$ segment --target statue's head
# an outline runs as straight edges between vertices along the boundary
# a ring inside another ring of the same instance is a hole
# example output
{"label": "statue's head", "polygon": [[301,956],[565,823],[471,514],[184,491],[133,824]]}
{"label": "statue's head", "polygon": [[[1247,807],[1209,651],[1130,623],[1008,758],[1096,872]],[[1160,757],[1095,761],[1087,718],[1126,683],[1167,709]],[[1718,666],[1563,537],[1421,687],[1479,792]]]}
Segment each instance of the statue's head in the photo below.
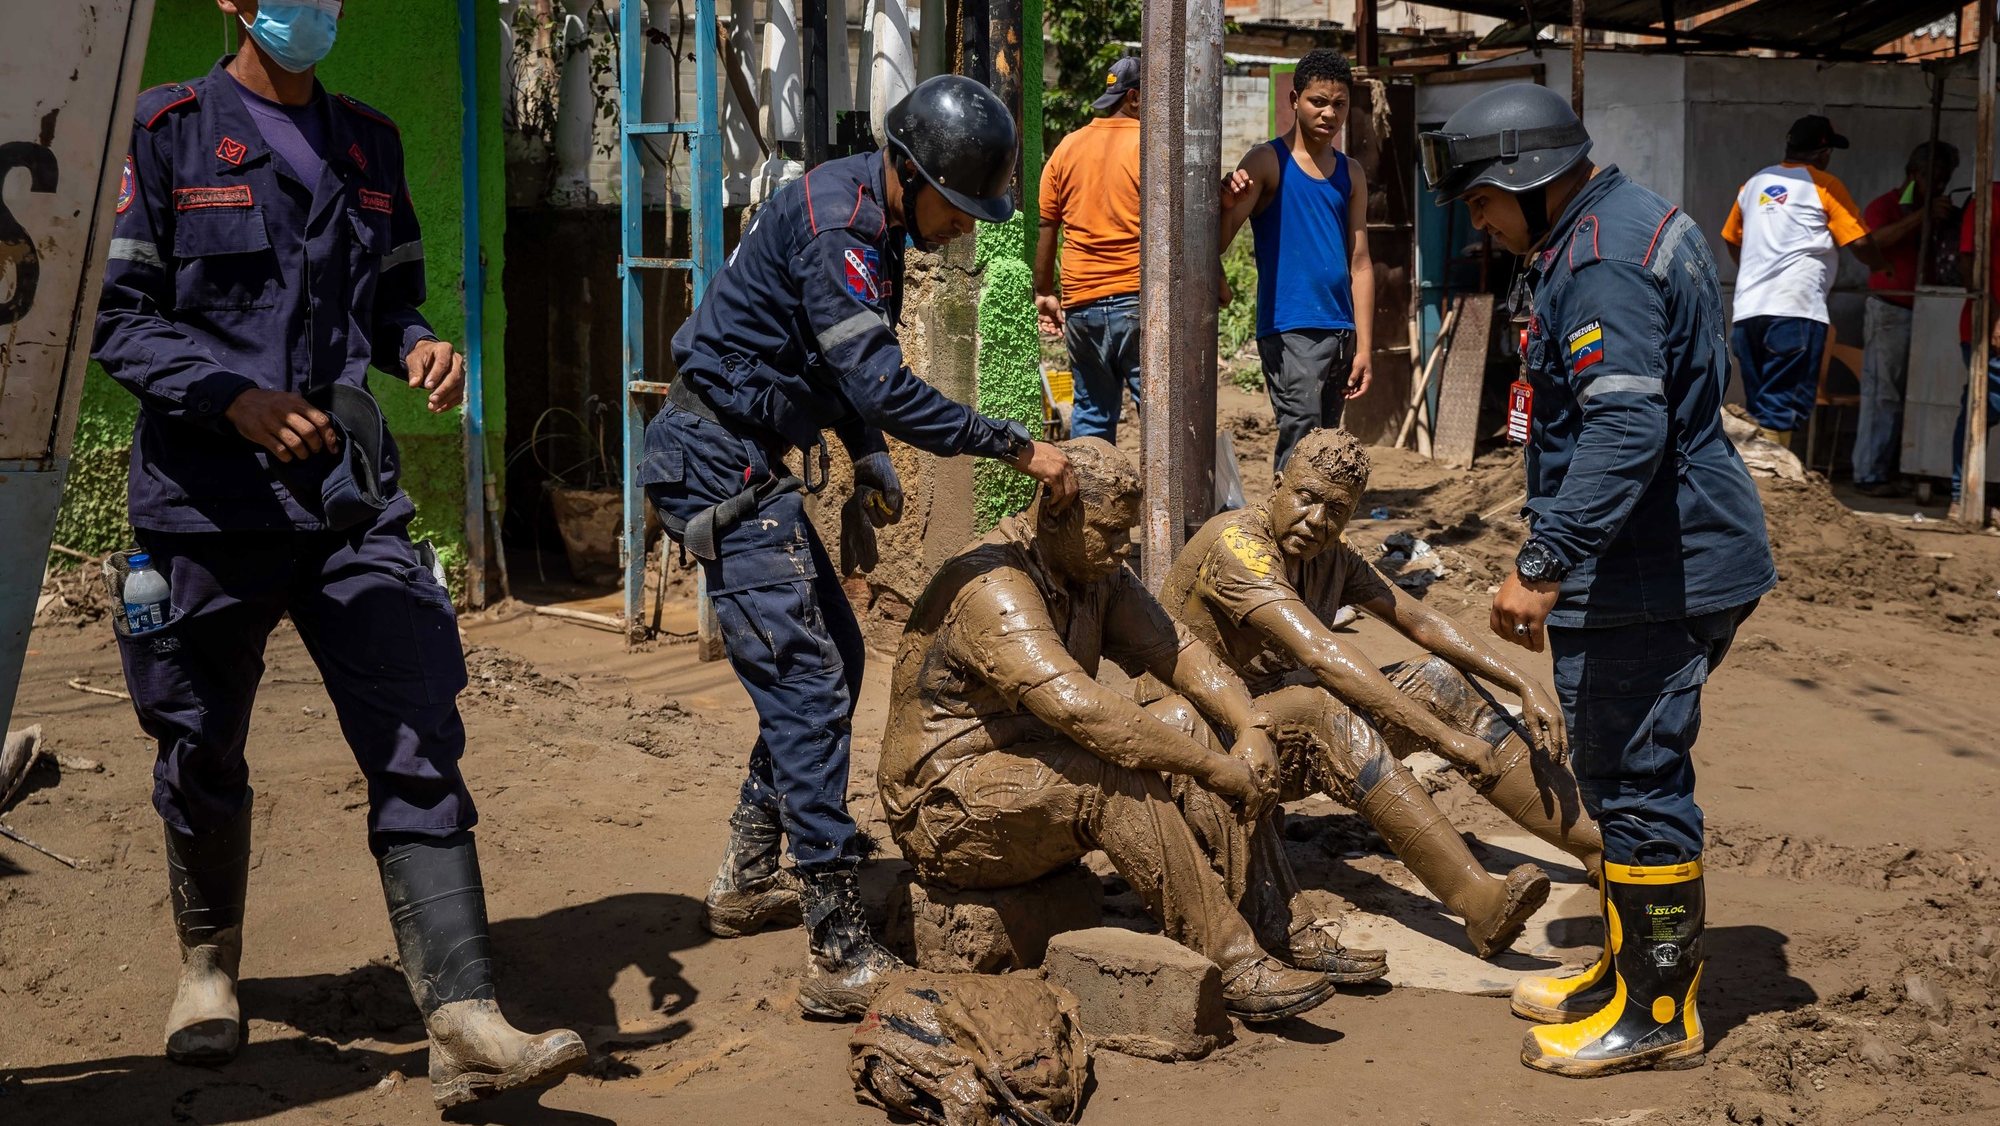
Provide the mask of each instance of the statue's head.
{"label": "statue's head", "polygon": [[1367,483],[1371,465],[1364,447],[1351,433],[1340,429],[1320,429],[1310,432],[1295,445],[1277,481],[1267,508],[1274,537],[1285,556],[1299,560],[1316,556],[1333,545],[1358,506]]}
{"label": "statue's head", "polygon": [[1111,444],[1097,438],[1077,438],[1058,443],[1069,460],[1078,485],[1078,499],[1059,513],[1051,513],[1043,501],[1036,504],[1035,531],[1045,559],[1067,580],[1081,584],[1099,581],[1116,572],[1133,553],[1131,532],[1139,520],[1142,489],[1138,475],[1130,461]]}

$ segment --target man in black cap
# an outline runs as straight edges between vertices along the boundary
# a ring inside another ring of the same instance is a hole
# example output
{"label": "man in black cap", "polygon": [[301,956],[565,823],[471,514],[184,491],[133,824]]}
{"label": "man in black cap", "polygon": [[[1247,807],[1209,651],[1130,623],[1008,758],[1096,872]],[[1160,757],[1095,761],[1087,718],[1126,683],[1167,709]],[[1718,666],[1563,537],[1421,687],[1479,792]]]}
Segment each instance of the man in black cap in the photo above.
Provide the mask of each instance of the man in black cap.
{"label": "man in black cap", "polygon": [[[1044,332],[1062,332],[1073,368],[1075,396],[1070,432],[1076,437],[1099,437],[1115,444],[1124,388],[1139,402],[1139,261],[1140,69],[1137,58],[1125,57],[1114,63],[1105,76],[1104,92],[1092,103],[1102,116],[1064,138],[1044,167],[1039,195],[1040,223],[1034,275],[1037,308]],[[1061,240],[1061,293],[1057,293],[1058,236]]]}
{"label": "man in black cap", "polygon": [[1850,247],[1870,269],[1881,269],[1887,261],[1869,235],[1862,213],[1843,183],[1827,171],[1832,149],[1847,149],[1850,142],[1822,115],[1807,115],[1794,121],[1787,132],[1785,159],[1754,174],[1739,190],[1722,234],[1738,267],[1734,295],[1732,351],[1742,372],[1747,409],[1772,439],[1788,445],[1793,431],[1810,419],[1827,332],[1827,297],[1835,280],[1839,247]]}

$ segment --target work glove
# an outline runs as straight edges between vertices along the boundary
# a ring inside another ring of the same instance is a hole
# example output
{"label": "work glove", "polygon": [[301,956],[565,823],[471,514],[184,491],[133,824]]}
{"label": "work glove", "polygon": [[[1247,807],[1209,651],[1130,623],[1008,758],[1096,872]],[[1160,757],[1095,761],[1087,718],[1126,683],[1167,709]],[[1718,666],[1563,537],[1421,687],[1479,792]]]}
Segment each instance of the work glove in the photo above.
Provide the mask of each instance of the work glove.
{"label": "work glove", "polygon": [[843,577],[851,577],[858,572],[871,572],[879,561],[876,529],[899,520],[903,512],[904,496],[887,452],[876,452],[854,461],[854,493],[842,507],[840,527],[841,568]]}
{"label": "work glove", "polygon": [[875,452],[854,461],[854,494],[861,502],[861,507],[872,526],[879,528],[900,521],[904,507],[904,495],[888,452]]}

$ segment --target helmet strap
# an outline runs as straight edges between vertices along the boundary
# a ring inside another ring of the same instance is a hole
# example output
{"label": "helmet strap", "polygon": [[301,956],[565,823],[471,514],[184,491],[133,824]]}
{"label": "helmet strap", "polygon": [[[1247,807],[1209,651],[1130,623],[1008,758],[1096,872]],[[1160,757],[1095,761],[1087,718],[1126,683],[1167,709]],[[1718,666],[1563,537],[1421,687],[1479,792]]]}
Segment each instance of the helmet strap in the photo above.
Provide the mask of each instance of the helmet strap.
{"label": "helmet strap", "polygon": [[1547,211],[1547,187],[1546,185],[1515,193],[1527,226],[1530,247],[1538,247],[1549,232],[1551,224]]}
{"label": "helmet strap", "polygon": [[926,239],[917,218],[917,200],[921,191],[927,186],[927,182],[914,167],[915,161],[903,153],[899,146],[894,153],[902,197],[902,206],[905,232],[912,242],[920,251],[935,252],[939,245]]}

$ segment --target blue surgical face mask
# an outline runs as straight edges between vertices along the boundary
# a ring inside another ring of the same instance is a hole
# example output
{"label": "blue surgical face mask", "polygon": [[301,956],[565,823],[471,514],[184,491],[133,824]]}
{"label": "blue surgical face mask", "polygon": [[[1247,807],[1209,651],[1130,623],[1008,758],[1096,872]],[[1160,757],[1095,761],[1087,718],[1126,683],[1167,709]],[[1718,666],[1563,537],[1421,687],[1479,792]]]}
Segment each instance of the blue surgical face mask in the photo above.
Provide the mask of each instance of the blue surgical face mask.
{"label": "blue surgical face mask", "polygon": [[311,70],[327,56],[336,41],[341,0],[306,0],[302,2],[267,2],[260,5],[254,22],[238,17],[253,40],[278,65],[289,72],[301,74]]}

